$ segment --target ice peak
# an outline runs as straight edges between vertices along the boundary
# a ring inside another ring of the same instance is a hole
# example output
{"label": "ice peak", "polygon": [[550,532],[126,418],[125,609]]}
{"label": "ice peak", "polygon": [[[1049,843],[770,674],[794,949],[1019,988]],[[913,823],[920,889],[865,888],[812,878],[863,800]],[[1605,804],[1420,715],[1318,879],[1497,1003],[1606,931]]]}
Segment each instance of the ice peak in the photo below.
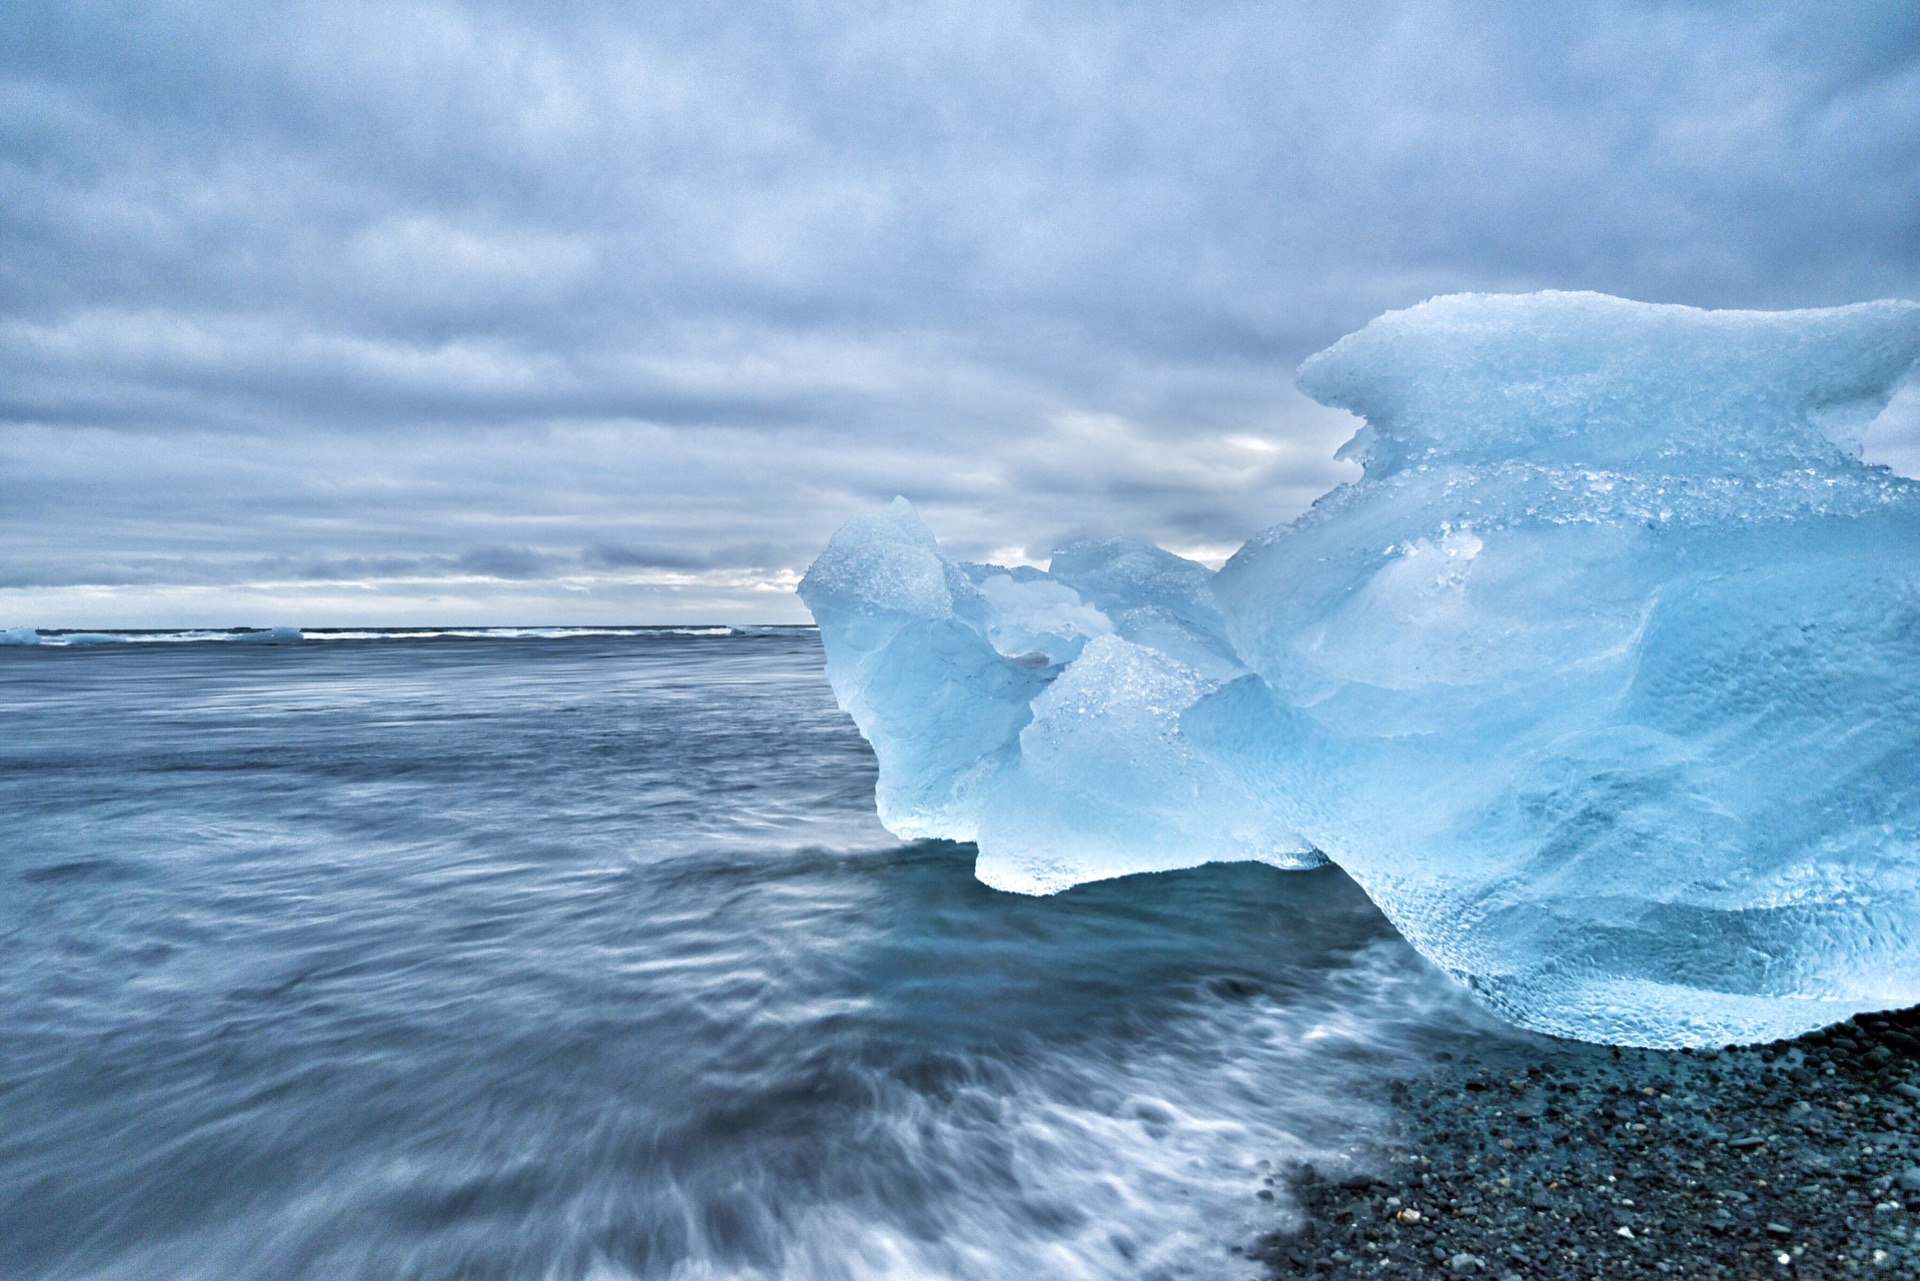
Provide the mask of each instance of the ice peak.
{"label": "ice peak", "polygon": [[1384,315],[1302,364],[1295,380],[1310,397],[1364,417],[1368,428],[1352,447],[1375,477],[1416,464],[1473,464],[1507,460],[1624,470],[1745,472],[1797,465],[1841,466],[1858,456],[1860,435],[1920,355],[1920,305],[1894,300],[1794,312],[1712,311],[1677,305],[1639,303],[1588,292],[1547,292],[1524,295],[1453,294]]}

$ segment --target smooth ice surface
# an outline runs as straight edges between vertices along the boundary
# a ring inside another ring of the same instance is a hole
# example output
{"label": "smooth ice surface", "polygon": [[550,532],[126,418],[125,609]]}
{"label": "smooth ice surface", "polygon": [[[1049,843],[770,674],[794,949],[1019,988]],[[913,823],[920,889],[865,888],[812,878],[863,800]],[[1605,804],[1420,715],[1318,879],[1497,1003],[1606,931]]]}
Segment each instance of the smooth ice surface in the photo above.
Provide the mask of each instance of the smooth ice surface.
{"label": "smooth ice surface", "polygon": [[1366,470],[1294,522],[1256,536],[1218,573],[1134,543],[1063,548],[1047,574],[950,563],[905,503],[843,529],[801,586],[824,635],[833,685],[880,757],[880,815],[895,831],[979,840],[982,879],[1025,891],[1221,858],[1307,864],[1322,850],[1357,880],[1417,948],[1518,1022],[1587,1039],[1666,1045],[1769,1039],[1920,997],[1920,486],[1859,461],[1860,438],[1920,354],[1920,306],[1895,301],[1795,313],[1709,312],[1580,294],[1447,297],[1382,317],[1301,366],[1301,388],[1366,420],[1347,450]]}

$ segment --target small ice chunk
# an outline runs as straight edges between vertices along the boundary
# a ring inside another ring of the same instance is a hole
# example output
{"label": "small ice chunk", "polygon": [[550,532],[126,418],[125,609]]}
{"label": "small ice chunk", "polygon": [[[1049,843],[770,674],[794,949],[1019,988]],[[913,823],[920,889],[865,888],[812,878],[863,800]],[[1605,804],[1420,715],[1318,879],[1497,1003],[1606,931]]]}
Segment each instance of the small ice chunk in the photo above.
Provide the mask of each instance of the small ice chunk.
{"label": "small ice chunk", "polygon": [[[1320,862],[1257,798],[1186,744],[1177,720],[1184,709],[1219,685],[1219,672],[1245,673],[1226,655],[1220,615],[1206,597],[1207,569],[1140,544],[1104,544],[1066,555],[1081,588],[1038,569],[957,564],[944,555],[909,503],[899,498],[886,512],[856,519],[836,534],[799,587],[820,628],[835,693],[873,746],[880,766],[876,808],[889,829],[904,837],[979,841],[981,878],[1001,888],[1046,894],[1083,881],[1225,860],[1259,859],[1295,867]],[[1111,606],[1125,621],[1121,628],[1095,601]],[[1115,573],[1129,561],[1137,574]]]}

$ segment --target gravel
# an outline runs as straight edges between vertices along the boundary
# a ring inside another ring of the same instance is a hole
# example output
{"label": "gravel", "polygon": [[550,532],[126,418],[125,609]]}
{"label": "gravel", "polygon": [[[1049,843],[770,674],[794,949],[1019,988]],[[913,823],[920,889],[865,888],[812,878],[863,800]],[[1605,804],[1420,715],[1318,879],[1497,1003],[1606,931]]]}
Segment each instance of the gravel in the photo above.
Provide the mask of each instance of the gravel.
{"label": "gravel", "polygon": [[1489,1281],[1632,1277],[1920,1277],[1920,1007],[1891,1015],[1865,1016],[1791,1042],[1699,1052],[1642,1051],[1553,1042],[1523,1056],[1498,1047],[1478,1059],[1437,1063],[1427,1075],[1385,1085],[1396,1121],[1386,1139],[1341,1170],[1289,1167],[1279,1187],[1298,1215],[1293,1225],[1242,1249],[1276,1277],[1484,1277]]}

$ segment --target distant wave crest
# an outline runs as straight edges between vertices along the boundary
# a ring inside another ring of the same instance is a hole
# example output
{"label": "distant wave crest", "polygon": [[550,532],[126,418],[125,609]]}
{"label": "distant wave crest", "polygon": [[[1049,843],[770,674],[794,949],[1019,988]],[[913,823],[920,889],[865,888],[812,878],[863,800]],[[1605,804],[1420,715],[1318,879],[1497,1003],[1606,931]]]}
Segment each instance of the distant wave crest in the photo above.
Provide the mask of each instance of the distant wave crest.
{"label": "distant wave crest", "polygon": [[122,644],[241,643],[264,644],[334,641],[381,642],[456,639],[536,639],[549,640],[662,636],[685,637],[725,637],[767,635],[813,628],[772,626],[744,627],[715,625],[703,626],[565,627],[519,627],[302,629],[293,627],[171,630],[145,629],[90,631],[20,627],[0,631],[0,645],[65,647]]}

